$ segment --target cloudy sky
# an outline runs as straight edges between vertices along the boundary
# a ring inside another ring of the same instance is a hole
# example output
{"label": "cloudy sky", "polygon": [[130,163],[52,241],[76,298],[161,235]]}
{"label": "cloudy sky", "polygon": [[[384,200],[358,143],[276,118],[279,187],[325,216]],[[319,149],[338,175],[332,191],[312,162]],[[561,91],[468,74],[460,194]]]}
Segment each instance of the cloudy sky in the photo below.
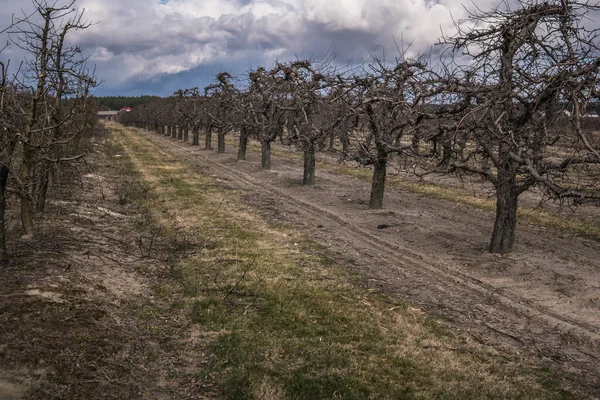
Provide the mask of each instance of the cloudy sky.
{"label": "cloudy sky", "polygon": [[[229,71],[239,74],[262,65],[269,66],[276,60],[281,61],[297,58],[319,59],[330,52],[340,65],[361,63],[373,54],[392,58],[397,55],[396,44],[412,42],[411,52],[427,53],[440,36],[440,31],[451,32],[453,27],[452,17],[459,19],[466,15],[460,0],[77,0],[76,7],[85,8],[86,18],[99,23],[70,38],[87,54],[91,54],[90,63],[96,65],[97,76],[105,82],[95,91],[95,95],[137,95],[144,94],[171,95],[176,89],[197,86],[203,87],[220,71]],[[32,10],[32,0],[0,0],[0,24],[5,27],[10,21],[12,13]],[[5,50],[1,56],[19,58],[19,51],[13,47]],[[477,5],[497,4],[498,0],[477,0]]]}

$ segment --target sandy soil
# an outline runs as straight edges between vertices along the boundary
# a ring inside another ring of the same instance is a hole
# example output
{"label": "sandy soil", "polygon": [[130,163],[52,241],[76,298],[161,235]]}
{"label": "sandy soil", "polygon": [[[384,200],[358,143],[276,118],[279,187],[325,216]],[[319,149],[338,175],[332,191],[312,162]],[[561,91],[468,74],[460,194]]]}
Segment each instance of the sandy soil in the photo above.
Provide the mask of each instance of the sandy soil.
{"label": "sandy soil", "polygon": [[[242,193],[246,200],[273,220],[291,224],[333,251],[341,262],[362,275],[366,285],[388,291],[417,307],[441,318],[462,334],[470,335],[491,350],[522,358],[523,362],[547,365],[561,370],[567,376],[600,396],[600,278],[600,243],[566,233],[520,224],[514,253],[501,257],[487,253],[486,249],[493,226],[493,214],[466,206],[392,189],[387,189],[384,210],[368,211],[369,182],[318,170],[315,188],[302,187],[302,162],[281,158],[274,158],[271,171],[260,171],[259,154],[249,152],[248,161],[238,162],[233,148],[221,155],[151,133],[139,132],[163,147],[164,151],[202,167],[209,173],[226,182],[229,187]],[[388,224],[386,229],[378,229],[379,224]]]}

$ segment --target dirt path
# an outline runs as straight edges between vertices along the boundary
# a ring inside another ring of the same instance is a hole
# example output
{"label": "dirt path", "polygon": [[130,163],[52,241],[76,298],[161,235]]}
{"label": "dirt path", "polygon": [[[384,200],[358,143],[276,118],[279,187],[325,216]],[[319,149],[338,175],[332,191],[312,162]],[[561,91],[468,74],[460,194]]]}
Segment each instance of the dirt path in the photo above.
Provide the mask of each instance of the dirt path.
{"label": "dirt path", "polygon": [[[387,190],[384,210],[369,211],[367,205],[369,182],[317,170],[316,188],[301,187],[302,167],[300,162],[280,158],[273,160],[273,171],[260,171],[259,154],[249,154],[249,162],[236,162],[234,152],[220,155],[146,132],[141,133],[179,159],[201,166],[236,190],[242,191],[248,201],[273,219],[292,224],[339,255],[339,259],[361,274],[367,285],[384,289],[429,312],[440,316],[456,328],[477,339],[482,345],[523,358],[523,362],[548,365],[557,368],[594,392],[600,394],[597,372],[600,368],[600,276],[599,243],[558,232],[552,232],[531,226],[519,225],[517,249],[510,255],[501,258],[488,254],[485,250],[493,222],[493,215],[458,204],[431,199],[410,193]],[[390,225],[385,229],[376,229],[379,224]]]}

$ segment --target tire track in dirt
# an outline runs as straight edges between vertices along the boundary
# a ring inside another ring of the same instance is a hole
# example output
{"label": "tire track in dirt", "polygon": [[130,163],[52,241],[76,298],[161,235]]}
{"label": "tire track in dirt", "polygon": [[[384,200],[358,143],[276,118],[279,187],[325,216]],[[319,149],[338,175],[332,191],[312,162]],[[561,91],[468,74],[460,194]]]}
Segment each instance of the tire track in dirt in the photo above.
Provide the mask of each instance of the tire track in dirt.
{"label": "tire track in dirt", "polygon": [[[599,365],[600,330],[594,326],[553,312],[511,292],[484,282],[448,264],[443,264],[424,254],[419,254],[400,244],[386,240],[355,224],[349,219],[303,198],[291,196],[282,189],[244,172],[211,159],[197,147],[149,133],[141,133],[160,146],[164,151],[192,164],[211,169],[236,189],[250,191],[259,196],[279,200],[280,205],[303,221],[311,221],[315,225],[328,225],[328,232],[322,235],[353,246],[361,253],[373,253],[379,262],[377,270],[363,271],[383,282],[382,288],[399,295],[406,300],[427,305],[424,309],[454,320],[452,324],[480,337],[483,333],[485,345],[509,348],[551,361],[566,370],[573,371],[595,392],[600,391],[595,373]],[[440,310],[439,305],[443,305],[445,310]]]}

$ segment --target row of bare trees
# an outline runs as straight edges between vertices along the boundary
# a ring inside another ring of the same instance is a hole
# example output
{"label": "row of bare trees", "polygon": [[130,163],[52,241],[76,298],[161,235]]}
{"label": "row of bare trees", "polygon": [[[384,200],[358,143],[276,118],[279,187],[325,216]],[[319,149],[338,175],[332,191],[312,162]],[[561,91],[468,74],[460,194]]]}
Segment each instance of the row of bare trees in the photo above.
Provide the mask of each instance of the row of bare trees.
{"label": "row of bare trees", "polygon": [[581,127],[590,103],[597,101],[600,64],[598,29],[588,26],[588,17],[599,12],[599,7],[590,3],[565,0],[523,1],[513,10],[506,5],[488,12],[479,10],[457,25],[457,34],[440,39],[441,58],[433,64],[422,57],[404,57],[392,63],[376,60],[360,70],[339,72],[329,63],[317,63],[304,60],[276,64],[272,69],[258,68],[242,80],[223,72],[202,94],[197,89],[177,91],[176,95],[136,109],[124,121],[187,141],[187,130],[193,131],[192,145],[198,145],[200,132],[205,132],[205,149],[210,149],[212,131],[217,132],[219,152],[223,152],[225,134],[235,131],[239,134],[238,159],[244,159],[248,138],[260,141],[263,169],[270,169],[270,148],[275,139],[294,146],[304,154],[304,184],[313,185],[315,175],[315,153],[325,149],[339,151],[342,159],[373,167],[370,208],[382,208],[386,176],[392,159],[410,158],[417,173],[438,172],[478,176],[492,183],[496,194],[496,218],[489,250],[495,253],[509,253],[514,243],[519,194],[534,188],[549,198],[575,205],[600,202],[600,145],[597,135]]}
{"label": "row of bare trees", "polygon": [[86,58],[82,56],[79,48],[68,44],[68,38],[71,33],[88,28],[90,24],[74,6],[75,0],[65,2],[34,0],[32,13],[14,17],[10,26],[0,33],[7,36],[9,45],[19,48],[25,55],[12,72],[10,61],[0,63],[0,262],[8,260],[6,226],[7,199],[14,194],[20,205],[20,215],[22,228],[26,236],[34,236],[36,226],[36,215],[44,212],[49,188],[62,164],[80,159],[84,155],[80,139],[93,128],[96,118],[94,105],[88,98],[89,91],[96,83],[86,66]]}

